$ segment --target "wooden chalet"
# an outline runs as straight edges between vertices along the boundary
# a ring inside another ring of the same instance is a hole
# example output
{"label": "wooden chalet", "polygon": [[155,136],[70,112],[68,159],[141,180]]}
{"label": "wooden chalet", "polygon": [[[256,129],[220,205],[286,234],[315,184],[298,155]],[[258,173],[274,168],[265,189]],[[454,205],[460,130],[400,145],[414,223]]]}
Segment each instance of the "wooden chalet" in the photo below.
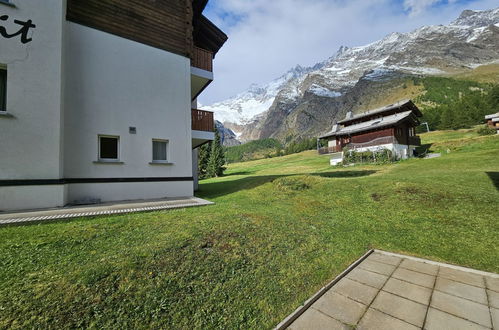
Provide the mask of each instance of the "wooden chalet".
{"label": "wooden chalet", "polygon": [[486,120],[488,126],[497,130],[497,134],[499,134],[499,111],[498,113],[492,114],[485,116],[485,120]]}
{"label": "wooden chalet", "polygon": [[420,125],[419,119],[423,114],[411,100],[403,100],[396,103],[355,115],[350,112],[347,113],[346,118],[334,125],[332,130],[319,138],[328,140],[328,146],[318,150],[319,154],[332,154],[331,164],[335,165],[341,162],[343,158],[343,151],[346,147],[350,150],[363,151],[373,151],[381,149],[390,149],[398,158],[407,158],[412,156],[415,148],[421,144],[420,139],[416,134],[416,127]]}

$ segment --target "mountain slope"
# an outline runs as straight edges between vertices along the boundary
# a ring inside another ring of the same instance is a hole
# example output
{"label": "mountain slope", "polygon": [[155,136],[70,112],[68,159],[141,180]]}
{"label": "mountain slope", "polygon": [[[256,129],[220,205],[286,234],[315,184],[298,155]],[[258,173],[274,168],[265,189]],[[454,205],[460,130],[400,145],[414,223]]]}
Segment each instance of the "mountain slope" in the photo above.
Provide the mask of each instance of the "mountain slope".
{"label": "mountain slope", "polygon": [[457,74],[464,75],[479,66],[499,62],[499,8],[485,11],[465,11],[455,20],[448,25],[425,26],[408,33],[393,33],[380,40],[365,46],[350,48],[342,46],[335,55],[327,60],[309,68],[295,67],[279,78],[264,86],[255,86],[231,99],[204,108],[214,111],[217,119],[234,131],[240,140],[245,141],[270,137],[278,138],[284,142],[316,135],[328,130],[333,120],[343,117],[347,110],[357,111],[368,108],[378,98],[402,87],[408,78],[416,76]]}

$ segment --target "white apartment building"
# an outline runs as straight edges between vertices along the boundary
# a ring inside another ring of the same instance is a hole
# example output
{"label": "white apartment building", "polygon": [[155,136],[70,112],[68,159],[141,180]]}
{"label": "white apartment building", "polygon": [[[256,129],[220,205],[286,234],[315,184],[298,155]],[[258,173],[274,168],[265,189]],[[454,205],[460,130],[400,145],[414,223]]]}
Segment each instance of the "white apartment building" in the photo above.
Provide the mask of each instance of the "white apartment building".
{"label": "white apartment building", "polygon": [[0,211],[23,210],[112,201],[192,196],[197,182],[196,147],[213,139],[213,114],[196,109],[196,98],[213,79],[212,66],[213,57],[227,39],[226,35],[201,14],[208,0],[166,0],[142,2],[111,0],[0,0]]}

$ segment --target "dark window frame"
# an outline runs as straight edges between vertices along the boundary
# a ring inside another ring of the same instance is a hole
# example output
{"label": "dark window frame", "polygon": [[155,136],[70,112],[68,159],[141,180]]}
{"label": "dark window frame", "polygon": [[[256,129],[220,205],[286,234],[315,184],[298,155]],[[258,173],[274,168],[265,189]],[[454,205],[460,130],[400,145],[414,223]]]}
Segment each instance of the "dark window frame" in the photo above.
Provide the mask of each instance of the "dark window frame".
{"label": "dark window frame", "polygon": [[[99,135],[98,138],[98,160],[104,162],[119,162],[120,160],[120,138],[119,136],[107,135]],[[103,156],[102,143],[103,139],[111,139],[116,140],[116,158],[105,157],[101,157]]]}

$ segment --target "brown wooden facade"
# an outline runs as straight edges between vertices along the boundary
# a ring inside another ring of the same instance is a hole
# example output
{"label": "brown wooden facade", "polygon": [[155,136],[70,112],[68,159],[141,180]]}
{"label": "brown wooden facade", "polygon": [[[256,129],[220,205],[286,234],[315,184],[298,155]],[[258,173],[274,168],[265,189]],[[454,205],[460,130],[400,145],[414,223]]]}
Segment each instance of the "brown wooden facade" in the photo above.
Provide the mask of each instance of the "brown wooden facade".
{"label": "brown wooden facade", "polygon": [[214,124],[214,114],[213,112],[196,109],[192,109],[191,112],[191,120],[192,130],[197,130],[201,131],[214,132],[215,127]]}
{"label": "brown wooden facade", "polygon": [[[201,15],[207,0],[157,0],[153,1],[135,0],[67,0],[67,20],[138,42],[194,59],[199,53],[195,47],[204,49],[206,62],[206,52],[211,53],[211,60],[228,38],[227,36],[205,17]],[[204,67],[208,66],[204,62]]]}
{"label": "brown wooden facade", "polygon": [[[358,148],[369,147],[387,144],[395,144],[415,146],[421,146],[420,138],[416,134],[416,127],[420,124],[417,118],[423,116],[420,111],[409,99],[407,101],[392,105],[355,116],[347,115],[347,118],[337,123],[342,125],[341,129],[336,128],[330,133],[322,137],[330,141],[335,141],[334,146],[330,144],[327,148],[322,148],[318,153],[330,153],[342,151],[345,147],[352,148]],[[358,129],[354,126],[358,124]],[[399,116],[398,120],[395,115]]]}
{"label": "brown wooden facade", "polygon": [[489,119],[488,121],[487,119],[487,125],[492,128],[499,130],[499,122],[494,122],[493,119]]}

